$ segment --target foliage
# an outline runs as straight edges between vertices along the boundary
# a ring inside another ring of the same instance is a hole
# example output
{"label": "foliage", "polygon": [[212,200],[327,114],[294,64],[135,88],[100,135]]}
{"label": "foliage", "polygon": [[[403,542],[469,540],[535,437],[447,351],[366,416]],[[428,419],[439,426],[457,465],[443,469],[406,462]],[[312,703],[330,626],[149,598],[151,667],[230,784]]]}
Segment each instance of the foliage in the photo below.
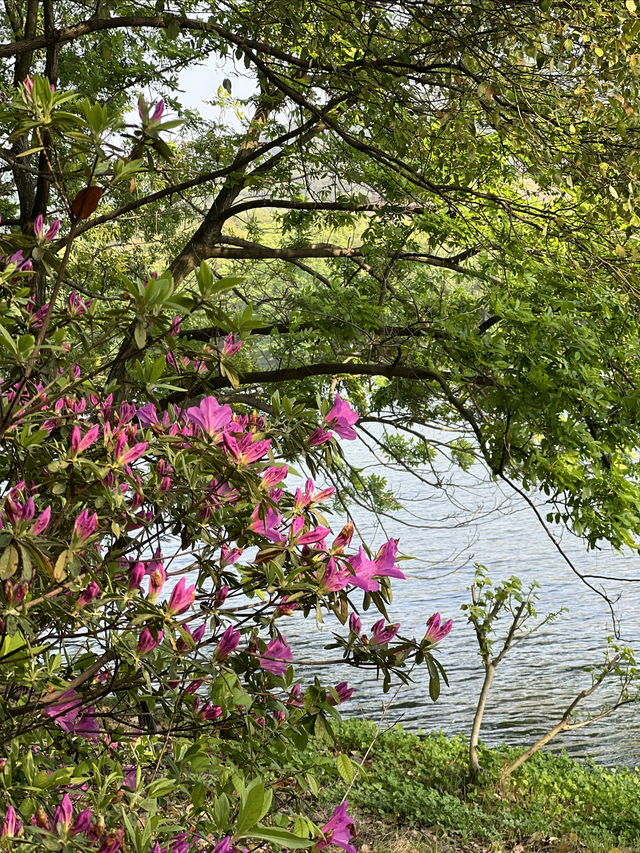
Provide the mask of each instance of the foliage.
{"label": "foliage", "polygon": [[[216,371],[193,377],[192,390],[210,394],[231,387],[267,411],[273,386],[308,404],[340,376],[365,419],[383,425],[373,440],[394,457],[399,430],[412,445],[406,457],[424,461],[439,485],[447,478],[443,457],[466,467],[477,457],[497,479],[547,496],[541,520],[563,522],[594,546],[600,540],[633,546],[640,528],[638,481],[638,265],[636,185],[640,24],[635,3],[484,1],[470,3],[412,2],[226,0],[212,5],[195,0],[101,1],[91,8],[79,0],[10,0],[0,13],[1,84],[10,107],[0,120],[6,166],[1,189],[6,221],[30,236],[37,215],[66,217],[78,192],[92,192],[97,215],[76,223],[77,240],[65,278],[94,297],[118,299],[120,274],[144,280],[150,268],[170,267],[177,287],[208,258],[219,275],[242,272],[247,281],[220,291],[217,309],[181,328],[175,347],[188,359],[193,342],[231,331],[250,334],[232,375]],[[108,376],[125,382],[148,345],[139,325],[113,341]],[[57,92],[37,91],[38,119],[15,89],[34,71],[47,76]],[[351,488],[348,466],[340,478],[354,500],[386,506],[386,493],[379,483]],[[187,108],[179,82],[193,98],[193,72],[205,62],[210,73],[204,105]],[[149,104],[135,121],[135,101],[142,92]],[[88,101],[57,103],[75,89]],[[90,126],[67,137],[81,113]],[[153,117],[158,97],[165,97],[166,115]],[[253,301],[259,318],[243,313]]]}
{"label": "foliage", "polygon": [[[484,671],[483,683],[478,698],[469,743],[469,768],[472,779],[477,779],[481,769],[478,751],[480,733],[485,707],[496,669],[507,653],[564,612],[566,608],[547,613],[537,624],[531,625],[532,620],[537,618],[536,606],[538,584],[534,581],[525,591],[519,578],[513,576],[494,585],[489,576],[486,567],[476,564],[475,578],[471,588],[471,604],[462,604],[461,609],[468,614],[468,620],[473,626]],[[622,706],[638,700],[637,670],[633,649],[619,645],[609,638],[603,661],[599,666],[585,667],[591,674],[591,685],[580,691],[568,705],[557,722],[531,746],[503,767],[500,772],[501,785],[520,766],[561,732],[581,728],[607,716]],[[593,694],[610,675],[618,680],[616,699],[605,704],[598,711],[579,718],[576,708],[585,699]],[[494,655],[494,644],[496,637],[496,623],[507,616],[507,623],[499,644],[500,650]]]}
{"label": "foliage", "polygon": [[[438,827],[463,840],[499,841],[505,845],[538,841],[542,845],[553,836],[572,848],[601,852],[617,847],[637,849],[640,839],[640,814],[637,791],[640,783],[637,769],[623,767],[612,770],[575,761],[565,754],[557,755],[539,752],[515,773],[507,790],[500,789],[499,771],[502,765],[516,756],[517,751],[506,747],[490,749],[480,744],[481,760],[486,772],[481,785],[470,784],[467,765],[468,743],[463,736],[451,739],[441,734],[422,735],[404,731],[399,726],[379,732],[374,724],[349,719],[339,725],[336,748],[351,755],[355,765],[367,754],[363,770],[349,789],[349,799],[368,816],[377,815],[394,821],[401,826]],[[335,767],[327,762],[321,780],[327,787],[324,795],[338,783]]]}
{"label": "foliage", "polygon": [[[634,3],[473,2],[242,0],[142,0],[6,0],[0,17],[0,131],[2,214],[0,316],[0,481],[3,491],[0,733],[6,754],[4,847],[18,831],[15,805],[26,822],[20,831],[32,846],[116,849],[123,840],[138,853],[168,845],[176,853],[199,840],[220,852],[243,838],[323,848],[330,839],[350,850],[351,821],[341,806],[324,828],[331,839],[299,817],[290,798],[312,783],[296,763],[307,736],[330,734],[335,705],[349,690],[310,685],[301,698],[279,621],[297,604],[300,616],[331,611],[346,622],[354,585],[383,617],[364,635],[360,622],[334,641],[341,659],[403,678],[424,657],[436,696],[440,675],[428,631],[421,645],[401,638],[384,619],[389,577],[399,577],[393,539],[378,553],[349,553],[349,528],[327,549],[318,493],[287,488],[283,466],[291,462],[339,487],[336,498],[392,506],[384,480],[351,470],[334,437],[352,438],[356,406],[362,423],[404,432],[405,445],[368,431],[384,452],[431,467],[435,486],[443,485],[442,457],[468,468],[473,456],[513,488],[537,489],[548,497],[547,519],[565,523],[589,542],[635,545],[640,528],[638,436],[637,171],[638,20]],[[206,61],[224,76],[206,115],[184,105],[178,75]]]}
{"label": "foliage", "polygon": [[[249,305],[230,324],[235,329],[215,342],[193,342],[187,356],[177,340],[183,320],[200,325],[218,313],[218,294],[238,284],[238,278],[217,278],[203,261],[192,285],[177,286],[169,270],[138,280],[117,274],[121,296],[95,299],[64,290],[80,224],[92,216],[101,198],[91,176],[109,174],[110,184],[132,179],[145,158],[165,156],[163,105],[139,104],[138,158],[132,160],[103,146],[101,133],[121,125],[106,109],[52,87],[38,75],[19,85],[4,111],[16,117],[16,136],[55,134],[88,185],[67,198],[70,227],[36,218],[31,230],[3,233],[0,279],[0,782],[0,849],[131,851],[138,853],[232,852],[247,844],[290,849],[337,847],[352,853],[353,823],[342,802],[322,828],[297,811],[297,799],[318,785],[299,757],[310,738],[330,739],[340,704],[354,693],[347,685],[306,684],[281,627],[286,617],[332,616],[349,629],[333,636],[334,662],[376,669],[387,689],[393,676],[407,682],[415,665],[426,662],[436,691],[442,671],[431,654],[436,638],[408,639],[386,617],[391,578],[405,578],[396,563],[397,544],[392,538],[375,554],[351,547],[353,524],[334,536],[321,510],[336,489],[318,489],[288,464],[294,457],[314,469],[341,457],[337,437],[353,440],[359,415],[340,395],[314,409],[275,393],[270,401],[271,417],[197,393],[199,375],[208,370],[233,380],[243,336],[259,325]],[[141,351],[125,381],[108,375],[123,328]],[[365,634],[356,608],[373,609],[381,616]]]}

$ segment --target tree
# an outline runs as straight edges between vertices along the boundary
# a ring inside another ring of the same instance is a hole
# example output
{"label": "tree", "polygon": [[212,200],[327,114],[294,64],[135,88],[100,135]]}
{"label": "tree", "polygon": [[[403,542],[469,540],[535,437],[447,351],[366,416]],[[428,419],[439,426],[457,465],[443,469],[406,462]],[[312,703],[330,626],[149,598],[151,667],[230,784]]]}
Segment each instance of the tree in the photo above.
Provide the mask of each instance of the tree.
{"label": "tree", "polygon": [[[634,4],[496,2],[342,2],[98,3],[7,0],[0,15],[2,204],[0,311],[0,462],[3,493],[0,729],[5,749],[2,783],[8,796],[0,843],[11,846],[21,811],[30,843],[117,850],[122,840],[141,853],[168,843],[175,852],[199,839],[221,853],[243,837],[322,849],[329,840],[349,851],[352,822],[342,806],[321,832],[301,816],[296,824],[273,782],[296,778],[293,793],[308,784],[298,753],[310,731],[322,733],[346,689],[313,685],[299,698],[279,620],[297,603],[303,613],[331,611],[346,622],[356,587],[383,616],[366,635],[354,611],[348,636],[335,639],[345,660],[402,677],[426,659],[436,694],[439,670],[429,634],[418,644],[384,621],[389,576],[398,576],[393,540],[380,553],[348,553],[348,528],[327,550],[314,486],[297,494],[273,478],[290,462],[337,481],[339,498],[364,487],[383,506],[388,497],[379,479],[356,482],[332,433],[352,438],[355,406],[363,433],[374,422],[393,429],[380,442],[390,459],[432,466],[434,486],[441,484],[440,452],[465,464],[477,454],[491,473],[525,494],[534,486],[549,496],[548,515],[595,543],[634,544],[638,532],[636,236],[634,201],[638,21]],[[178,73],[206,60],[224,66],[214,105],[235,119],[205,118],[180,106]],[[95,760],[85,740],[106,735],[126,745]],[[188,625],[194,598],[205,607],[205,641]],[[168,601],[155,598],[169,568],[180,577]],[[198,575],[192,590],[177,555],[190,550]],[[194,818],[189,827],[165,809],[169,795]],[[259,549],[233,570],[227,562],[246,545]],[[250,77],[251,95],[235,96],[237,73]],[[432,426],[458,429],[458,439],[433,438]]]}
{"label": "tree", "polygon": [[[443,671],[431,652],[452,625],[429,631],[421,641],[399,635],[400,624],[388,624],[389,579],[406,577],[396,564],[397,543],[391,538],[375,554],[350,547],[354,529],[349,523],[334,537],[320,509],[336,489],[317,489],[310,477],[293,492],[287,459],[297,442],[309,460],[335,445],[336,437],[355,439],[358,414],[338,395],[311,427],[306,410],[284,397],[268,422],[254,410],[235,410],[208,394],[195,405],[156,405],[158,392],[190,392],[172,353],[138,362],[122,402],[100,385],[106,366],[103,344],[118,335],[135,303],[134,339],[168,345],[179,335],[179,310],[198,321],[230,280],[216,281],[204,261],[197,273],[198,292],[177,292],[169,273],[129,284],[128,296],[106,310],[73,290],[65,301],[56,300],[73,246],[75,224],[87,216],[93,195],[82,189],[71,204],[73,219],[62,262],[57,262],[54,245],[61,223],[36,217],[32,235],[6,236],[6,245],[24,247],[2,257],[0,341],[3,494],[0,517],[0,788],[5,805],[0,825],[1,849],[118,851],[122,847],[143,853],[236,852],[245,839],[291,849],[337,847],[353,853],[354,824],[343,801],[322,829],[296,810],[299,795],[318,791],[313,764],[303,752],[311,736],[331,738],[333,717],[354,692],[345,681],[330,687],[303,679],[305,661],[297,661],[281,627],[286,616],[333,614],[346,628],[328,647],[339,651],[319,663],[370,667],[383,676],[385,690],[394,676],[407,683],[416,664],[427,663],[434,700]],[[38,75],[22,84],[13,107],[19,120],[22,107],[65,138],[74,163],[79,161],[100,106],[82,102],[84,118],[61,109],[71,98]],[[217,356],[226,373],[242,342],[229,333]],[[373,606],[382,615],[365,634],[357,610]],[[51,301],[38,308],[36,296],[40,279],[53,281]],[[340,773],[353,773],[348,756],[339,756]],[[121,160],[115,171],[119,178],[131,171]]]}
{"label": "tree", "polygon": [[[599,540],[632,545],[638,532],[637,463],[632,451],[637,442],[637,218],[634,208],[638,20],[634,4],[480,2],[471,4],[358,2],[314,4],[255,2],[128,4],[31,2],[7,2],[2,17],[6,91],[37,69],[64,90],[71,86],[107,105],[93,120],[93,140],[82,167],[66,168],[66,149],[57,127],[15,129],[5,118],[5,197],[11,223],[29,235],[36,217],[52,211],[68,218],[70,203],[85,186],[104,191],[95,214],[74,223],[75,246],[64,278],[97,299],[117,292],[115,270],[142,275],[150,260],[169,266],[176,286],[184,287],[202,260],[211,260],[220,275],[231,268],[246,279],[220,296],[220,308],[203,327],[184,322],[176,348],[188,356],[194,341],[218,339],[229,331],[252,332],[235,377],[212,371],[193,379],[191,396],[228,388],[267,409],[273,389],[291,390],[305,403],[337,376],[370,420],[407,432],[405,441],[390,435],[381,442],[390,457],[432,463],[437,447],[464,459],[477,453],[492,474],[526,491],[535,486],[549,497],[547,520],[562,521],[593,545]],[[216,106],[239,116],[226,124],[181,109],[176,84],[178,71],[215,58],[228,76],[213,96]],[[117,130],[117,117],[139,92],[152,90],[185,122],[174,135],[147,114],[142,127]],[[125,381],[136,359],[153,345],[131,326],[113,348],[107,381]],[[433,443],[423,427],[455,424],[467,433],[456,442]],[[250,77],[252,95],[235,97],[235,74]],[[112,165],[118,146],[129,160],[118,181]],[[258,322],[237,311],[249,304],[260,309]],[[41,272],[38,304],[48,301],[47,284]],[[88,261],[107,260],[112,274]]]}

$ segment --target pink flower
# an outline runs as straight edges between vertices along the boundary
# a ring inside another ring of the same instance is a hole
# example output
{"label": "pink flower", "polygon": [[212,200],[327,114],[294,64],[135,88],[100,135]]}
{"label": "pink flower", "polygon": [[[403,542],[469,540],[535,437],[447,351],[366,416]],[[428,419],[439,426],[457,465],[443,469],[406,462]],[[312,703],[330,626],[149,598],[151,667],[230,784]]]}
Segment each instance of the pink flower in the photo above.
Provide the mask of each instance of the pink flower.
{"label": "pink flower", "polygon": [[40,243],[53,240],[57,234],[60,226],[60,220],[58,219],[54,220],[45,234],[44,229],[44,223],[43,216],[39,214],[34,223],[34,233],[39,244]]}
{"label": "pink flower", "polygon": [[48,716],[67,733],[76,734],[93,741],[97,739],[98,728],[97,721],[93,713],[93,708],[88,708],[86,712],[82,712],[82,698],[72,690],[66,692],[53,703],[44,709],[44,714]]}
{"label": "pink flower", "polygon": [[137,409],[136,414],[140,422],[143,427],[148,427],[160,424],[159,423],[156,407],[151,401],[143,406]]}
{"label": "pink flower", "polygon": [[352,426],[358,421],[359,417],[358,413],[350,407],[348,403],[340,398],[340,394],[336,394],[336,399],[334,405],[328,413],[325,419],[326,424],[343,438],[349,440],[357,439],[357,434]]}
{"label": "pink flower", "polygon": [[208,701],[199,709],[199,701],[197,698],[194,708],[195,712],[201,719],[208,720],[214,720],[219,718],[222,714],[222,710],[221,706],[213,705]]}
{"label": "pink flower", "polygon": [[377,576],[387,576],[402,579],[406,579],[406,577],[400,569],[394,565],[397,552],[397,541],[392,538],[382,546],[375,557],[376,573]]}
{"label": "pink flower", "polygon": [[155,600],[162,589],[167,576],[162,563],[158,562],[150,573],[148,598],[151,602]]}
{"label": "pink flower", "polygon": [[153,112],[150,117],[150,122],[156,122],[160,120],[163,114],[165,106],[164,100],[162,98],[156,105]]}
{"label": "pink flower", "polygon": [[352,576],[348,569],[339,569],[334,558],[330,557],[324,568],[324,572],[320,581],[319,587],[321,591],[328,592],[334,592],[342,590],[350,583]]}
{"label": "pink flower", "polygon": [[349,563],[353,571],[349,579],[350,583],[366,591],[377,591],[381,588],[374,576],[377,572],[377,567],[374,561],[370,560],[367,556],[361,545],[357,554],[349,558]]}
{"label": "pink flower", "polygon": [[46,529],[50,521],[51,511],[50,507],[46,507],[44,511],[41,513],[33,524],[30,531],[32,535],[41,535]]}
{"label": "pink flower", "polygon": [[[258,504],[255,508],[252,514],[249,529],[261,535],[274,542],[284,542],[285,538],[283,534],[278,531],[282,520],[280,513],[270,506],[263,508]],[[261,513],[264,517],[264,519],[260,517]]]}
{"label": "pink flower", "polygon": [[223,435],[223,443],[228,455],[235,461],[238,466],[245,466],[262,458],[268,451],[271,444],[271,439],[254,441],[254,435],[251,433],[246,433],[238,440],[228,432]]}
{"label": "pink flower", "polygon": [[437,612],[428,619],[426,624],[427,630],[425,638],[434,644],[445,638],[450,633],[453,622],[451,619],[441,625],[441,615]]}
{"label": "pink flower", "polygon": [[[206,630],[206,623],[204,623],[192,632],[188,625],[184,625],[183,627],[186,632],[192,639],[196,646],[202,639]],[[185,652],[190,650],[190,648],[185,640],[181,637],[177,641],[176,648],[178,652]]]}
{"label": "pink flower", "polygon": [[7,809],[2,827],[0,829],[0,838],[5,837],[16,837],[20,831],[23,823],[17,817],[14,809],[11,804]]}
{"label": "pink flower", "polygon": [[226,659],[238,646],[241,634],[230,625],[223,634],[217,647],[214,655],[217,660],[221,661]]}
{"label": "pink flower", "polygon": [[332,439],[332,433],[321,428],[317,428],[308,438],[308,443],[312,446],[320,446],[325,443]]}
{"label": "pink flower", "polygon": [[359,636],[361,632],[362,628],[361,620],[355,613],[351,613],[349,620],[349,629]]}
{"label": "pink flower", "polygon": [[314,483],[312,479],[308,478],[305,485],[305,490],[304,495],[299,488],[296,491],[294,499],[294,507],[299,510],[304,508],[312,503],[319,503],[331,496],[335,493],[335,488],[331,487],[323,489],[314,496]]}
{"label": "pink flower", "polygon": [[319,851],[330,845],[338,846],[348,853],[357,853],[356,848],[351,844],[351,840],[356,834],[355,825],[352,819],[347,814],[348,802],[343,802],[336,808],[332,817],[321,829],[323,837],[316,845],[316,849]]}
{"label": "pink flower", "polygon": [[171,593],[168,605],[168,612],[174,615],[178,615],[183,613],[192,605],[195,598],[195,584],[186,589],[186,582],[184,576],[178,582]]}
{"label": "pink flower", "polygon": [[134,445],[121,454],[113,453],[116,457],[116,462],[121,465],[127,465],[139,458],[144,454],[148,446],[147,440]]}
{"label": "pink flower", "polygon": [[293,612],[299,608],[299,604],[295,602],[289,602],[288,596],[284,595],[280,603],[276,608],[274,613],[275,617],[286,615],[292,615]]}
{"label": "pink flower", "polygon": [[82,704],[82,699],[73,691],[68,691],[55,702],[44,709],[44,713],[53,719],[64,731],[73,732],[75,727],[75,722],[80,712]]}
{"label": "pink flower", "polygon": [[77,604],[82,607],[85,606],[98,596],[100,592],[99,584],[93,579],[78,598]]}
{"label": "pink flower", "polygon": [[243,341],[239,340],[235,343],[234,335],[230,332],[225,339],[225,343],[222,350],[222,357],[230,357],[236,353],[243,345]]}
{"label": "pink flower", "polygon": [[299,683],[298,683],[293,686],[287,704],[293,707],[302,707],[303,703],[300,699],[301,699],[301,687]]}
{"label": "pink flower", "polygon": [[95,714],[94,707],[92,706],[86,709],[88,710],[78,720],[75,727],[75,734],[80,736],[95,743],[98,741],[99,729],[98,720]]}
{"label": "pink flower", "polygon": [[155,106],[151,114],[151,105],[147,105],[145,98],[141,95],[138,100],[138,112],[143,124],[153,124],[159,121],[163,114],[165,106],[163,98]]}
{"label": "pink flower", "polygon": [[55,830],[59,823],[64,831],[68,828],[71,822],[73,809],[71,801],[68,794],[66,792],[63,797],[60,805],[56,807],[51,823],[51,829]]}
{"label": "pink flower", "polygon": [[216,399],[212,396],[208,396],[202,400],[199,406],[187,409],[186,413],[187,419],[196,424],[208,435],[212,437],[217,435],[225,429],[231,421],[232,417],[232,411],[229,405],[220,406]]}
{"label": "pink flower", "polygon": [[270,489],[287,478],[288,468],[287,464],[280,466],[271,466],[263,472],[262,478],[260,484],[260,489]]}
{"label": "pink flower", "polygon": [[236,548],[230,549],[225,543],[221,550],[221,565],[224,567],[230,565],[235,564],[243,553],[243,549]]}
{"label": "pink flower", "polygon": [[229,586],[225,584],[220,587],[216,593],[214,601],[216,607],[221,607],[225,602],[229,592]]}
{"label": "pink flower", "polygon": [[91,820],[92,812],[89,807],[78,814],[70,829],[70,835],[73,836],[82,833],[89,835],[91,828]]}
{"label": "pink flower", "polygon": [[336,685],[334,689],[337,695],[337,700],[333,695],[329,695],[327,700],[330,705],[342,704],[347,701],[352,697],[355,688],[350,688],[347,683],[343,681]]}
{"label": "pink flower", "polygon": [[231,847],[231,837],[227,836],[216,844],[211,853],[232,853],[236,849]]}
{"label": "pink flower", "polygon": [[96,424],[88,430],[83,438],[78,426],[73,427],[71,438],[71,447],[73,455],[77,455],[90,447],[98,438],[100,431],[100,426]]}
{"label": "pink flower", "polygon": [[288,662],[292,660],[293,654],[284,637],[281,640],[276,638],[270,641],[265,651],[260,657],[260,667],[276,675],[284,675],[288,667]]}
{"label": "pink flower", "polygon": [[74,523],[73,532],[73,540],[77,543],[83,542],[92,535],[96,528],[98,520],[97,513],[89,514],[86,507],[77,517]]}
{"label": "pink flower", "polygon": [[385,626],[385,620],[381,619],[372,626],[372,636],[369,641],[369,645],[385,645],[393,639],[399,630],[400,625],[398,624],[389,625]]}
{"label": "pink flower", "polygon": [[140,635],[137,647],[137,653],[140,655],[148,653],[157,647],[162,641],[164,634],[162,630],[157,631],[155,638],[150,630],[145,627]]}
{"label": "pink flower", "polygon": [[366,591],[378,591],[380,587],[375,578],[385,576],[405,579],[405,576],[394,563],[397,545],[395,540],[391,539],[380,549],[374,561],[370,560],[361,545],[357,555],[352,556],[349,561],[354,573],[351,582],[356,586]]}
{"label": "pink flower", "polygon": [[145,568],[143,562],[136,562],[132,568],[129,576],[128,589],[129,591],[133,591],[139,589],[143,578],[145,575]]}
{"label": "pink flower", "polygon": [[82,298],[75,290],[72,290],[68,298],[67,305],[68,312],[70,315],[75,317],[84,315],[93,303],[94,299],[90,299],[86,302]]}

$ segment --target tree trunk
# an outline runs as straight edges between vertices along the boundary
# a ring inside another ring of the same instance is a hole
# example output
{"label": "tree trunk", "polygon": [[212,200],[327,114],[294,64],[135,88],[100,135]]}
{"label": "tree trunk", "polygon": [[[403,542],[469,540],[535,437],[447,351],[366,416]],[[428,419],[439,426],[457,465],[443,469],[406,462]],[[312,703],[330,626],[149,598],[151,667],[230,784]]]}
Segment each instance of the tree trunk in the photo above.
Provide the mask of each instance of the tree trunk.
{"label": "tree trunk", "polygon": [[485,675],[481,691],[478,700],[471,733],[469,747],[469,769],[472,780],[476,780],[481,769],[479,764],[478,755],[478,747],[479,735],[487,699],[495,672],[495,665],[490,661],[485,662]]}

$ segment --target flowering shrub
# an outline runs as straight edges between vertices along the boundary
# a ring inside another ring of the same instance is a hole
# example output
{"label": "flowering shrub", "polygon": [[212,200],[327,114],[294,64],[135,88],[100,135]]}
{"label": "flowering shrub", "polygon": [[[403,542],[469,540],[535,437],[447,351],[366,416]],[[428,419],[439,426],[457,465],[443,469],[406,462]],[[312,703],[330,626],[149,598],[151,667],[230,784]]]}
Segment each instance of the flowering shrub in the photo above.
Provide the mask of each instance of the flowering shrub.
{"label": "flowering shrub", "polygon": [[[408,679],[412,666],[426,661],[434,684],[440,671],[430,649],[451,627],[433,619],[422,643],[401,636],[399,625],[386,623],[389,578],[405,578],[396,564],[397,544],[392,538],[375,554],[351,547],[353,525],[333,533],[321,510],[335,489],[292,485],[291,460],[297,457],[315,467],[338,452],[335,435],[353,440],[358,414],[339,395],[318,424],[316,413],[275,395],[268,420],[246,406],[236,409],[207,392],[207,378],[229,372],[242,341],[227,329],[216,352],[211,345],[186,346],[179,333],[183,321],[194,327],[211,314],[221,285],[202,264],[195,288],[175,289],[170,273],[124,284],[126,298],[115,302],[64,288],[78,221],[91,215],[103,192],[88,195],[89,184],[67,200],[69,228],[59,221],[36,220],[32,235],[6,233],[1,239],[0,328],[0,849],[175,853],[197,850],[225,853],[266,842],[291,849],[335,846],[351,852],[354,827],[344,802],[322,829],[298,812],[297,797],[318,789],[300,754],[309,737],[331,737],[331,722],[354,691],[344,681],[333,687],[309,682],[286,638],[285,619],[332,614],[350,630],[335,635],[336,661]],[[99,134],[91,104],[61,115],[56,108],[69,99],[36,77],[16,95],[20,114],[31,112],[62,134],[73,127],[65,142],[70,157]],[[115,374],[111,343],[126,328],[138,354],[132,374]],[[141,144],[157,148],[163,108],[140,101]],[[358,613],[364,604],[381,614],[366,636]],[[131,172],[123,157],[111,169],[115,179]]]}

